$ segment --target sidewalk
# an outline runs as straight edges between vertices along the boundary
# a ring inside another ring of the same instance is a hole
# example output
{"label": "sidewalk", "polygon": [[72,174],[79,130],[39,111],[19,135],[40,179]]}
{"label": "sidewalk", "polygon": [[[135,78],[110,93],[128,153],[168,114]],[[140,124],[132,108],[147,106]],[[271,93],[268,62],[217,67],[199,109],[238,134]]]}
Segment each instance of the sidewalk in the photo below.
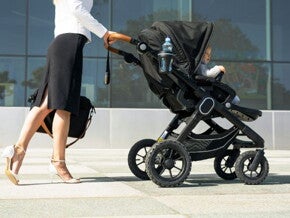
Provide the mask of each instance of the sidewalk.
{"label": "sidewalk", "polygon": [[270,167],[270,173],[266,180],[260,185],[253,186],[245,185],[238,180],[226,181],[219,178],[215,173],[213,167],[213,159],[206,160],[192,163],[191,174],[182,186],[175,188],[160,188],[151,181],[141,181],[132,174],[127,165],[127,158],[128,150],[76,149],[67,149],[67,164],[72,174],[82,180],[82,184],[63,184],[57,177],[55,183],[51,184],[48,172],[48,166],[51,149],[37,149],[33,148],[28,150],[26,158],[20,172],[21,185],[15,186],[7,180],[4,174],[4,158],[0,163],[0,217],[125,217],[175,217],[286,217],[290,217],[290,151],[276,151],[266,150],[266,154]]}

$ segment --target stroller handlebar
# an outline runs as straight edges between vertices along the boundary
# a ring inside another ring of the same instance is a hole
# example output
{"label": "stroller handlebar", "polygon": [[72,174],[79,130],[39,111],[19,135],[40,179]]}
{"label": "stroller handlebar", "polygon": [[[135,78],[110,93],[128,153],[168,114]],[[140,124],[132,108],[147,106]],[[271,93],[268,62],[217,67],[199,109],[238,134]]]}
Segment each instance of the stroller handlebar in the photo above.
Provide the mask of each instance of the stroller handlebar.
{"label": "stroller handlebar", "polygon": [[[131,44],[136,45],[140,42],[139,41],[127,35],[115,32],[116,33],[111,33],[108,37],[108,41],[120,41],[127,42]],[[105,48],[114,53],[119,54],[121,50],[115,48],[110,46],[105,46]]]}

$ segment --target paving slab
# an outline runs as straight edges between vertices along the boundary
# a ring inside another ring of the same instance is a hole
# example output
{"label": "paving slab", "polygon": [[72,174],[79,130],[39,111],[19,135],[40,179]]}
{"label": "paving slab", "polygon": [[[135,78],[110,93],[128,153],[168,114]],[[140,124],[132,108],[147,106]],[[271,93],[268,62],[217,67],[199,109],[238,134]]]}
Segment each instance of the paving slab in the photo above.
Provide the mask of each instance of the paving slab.
{"label": "paving slab", "polygon": [[270,167],[269,177],[260,185],[246,185],[237,179],[233,181],[225,181],[216,175],[213,168],[213,159],[193,162],[191,173],[187,179],[180,187],[170,188],[160,188],[149,180],[143,181],[135,177],[130,171],[127,164],[128,149],[67,149],[67,164],[73,176],[81,178],[82,184],[64,184],[57,177],[51,182],[48,172],[49,158],[51,154],[51,149],[39,149],[33,148],[28,151],[21,170],[20,185],[16,186],[10,183],[3,173],[5,160],[0,160],[0,217],[114,217],[119,218],[123,217],[152,218],[174,217],[178,218],[185,217],[290,217],[290,151],[267,150],[266,154]]}

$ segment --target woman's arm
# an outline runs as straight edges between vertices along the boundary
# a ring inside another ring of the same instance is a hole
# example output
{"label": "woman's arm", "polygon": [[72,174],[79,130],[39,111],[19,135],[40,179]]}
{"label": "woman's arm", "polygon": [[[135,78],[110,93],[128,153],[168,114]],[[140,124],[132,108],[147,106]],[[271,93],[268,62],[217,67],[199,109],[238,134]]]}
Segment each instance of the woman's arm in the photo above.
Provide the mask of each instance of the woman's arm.
{"label": "woman's arm", "polygon": [[84,2],[81,0],[68,0],[67,2],[69,5],[71,11],[74,15],[80,22],[81,24],[100,38],[101,38],[106,34],[108,30],[92,16],[88,10],[83,6]]}

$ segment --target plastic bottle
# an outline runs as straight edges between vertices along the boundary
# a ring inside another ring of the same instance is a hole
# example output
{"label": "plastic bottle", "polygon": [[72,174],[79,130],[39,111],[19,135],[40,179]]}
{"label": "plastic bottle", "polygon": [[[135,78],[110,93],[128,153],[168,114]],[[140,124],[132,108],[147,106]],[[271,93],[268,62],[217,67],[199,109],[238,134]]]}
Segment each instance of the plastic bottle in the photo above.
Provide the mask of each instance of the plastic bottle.
{"label": "plastic bottle", "polygon": [[162,50],[165,52],[172,53],[172,50],[173,46],[171,42],[171,40],[168,36],[167,38],[166,36],[165,41],[162,46]]}
{"label": "plastic bottle", "polygon": [[167,37],[166,36],[165,41],[162,45],[162,50],[160,54],[161,59],[160,62],[160,72],[164,73],[173,71],[172,70],[172,64],[173,60],[172,53],[173,46],[169,37]]}

